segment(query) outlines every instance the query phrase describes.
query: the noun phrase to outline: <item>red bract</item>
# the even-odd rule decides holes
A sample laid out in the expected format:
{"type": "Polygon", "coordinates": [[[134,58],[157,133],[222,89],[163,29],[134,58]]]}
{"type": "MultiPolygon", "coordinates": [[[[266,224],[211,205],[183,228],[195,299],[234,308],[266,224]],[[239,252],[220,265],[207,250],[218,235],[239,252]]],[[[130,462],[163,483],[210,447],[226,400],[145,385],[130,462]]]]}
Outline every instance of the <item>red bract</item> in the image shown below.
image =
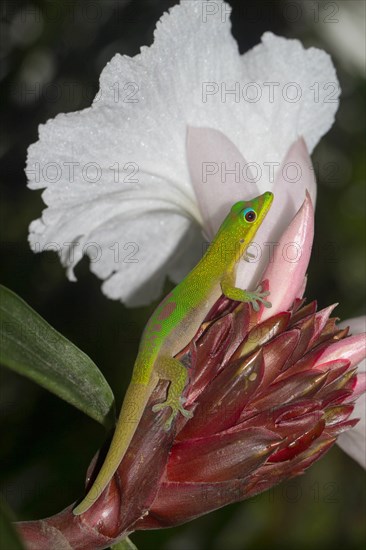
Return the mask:
{"type": "Polygon", "coordinates": [[[347,337],[347,330],[338,330],[333,319],[328,319],[332,308],[317,312],[315,302],[304,307],[302,301],[297,300],[291,311],[280,313],[257,324],[258,315],[253,313],[248,305],[240,304],[232,311],[233,303],[222,297],[203,332],[190,346],[183,358],[190,357],[192,372],[186,406],[195,412],[192,420],[178,419],[177,434],[155,499],[150,508],[149,513],[136,527],[142,529],[170,526],[187,521],[229,503],[253,496],[283,480],[302,473],[331,447],[339,433],[356,424],[357,420],[350,420],[357,381],[354,365],[358,343],[363,342],[364,336],[347,337]],[[346,353],[351,342],[354,354],[342,359],[342,348],[346,353]],[[336,347],[337,358],[327,360],[336,347]],[[240,333],[240,344],[233,347],[231,342],[238,341],[240,333]]]}
{"type": "Polygon", "coordinates": [[[45,520],[18,524],[29,549],[58,548],[57,540],[67,542],[74,549],[102,549],[135,530],[163,528],[180,524],[230,503],[248,498],[284,480],[302,473],[331,447],[340,433],[355,425],[357,420],[349,418],[353,410],[353,403],[363,385],[354,368],[364,355],[364,335],[348,337],[348,329],[339,330],[330,316],[333,306],[318,312],[315,301],[305,306],[302,300],[296,299],[292,308],[261,321],[263,311],[255,313],[248,304],[238,303],[221,297],[202,324],[195,338],[178,356],[190,371],[190,382],[186,389],[186,407],[195,413],[192,419],[179,418],[171,432],[164,432],[163,425],[169,411],[158,414],[152,412],[152,405],[164,398],[167,384],[161,383],[150,400],[129,450],[108,487],[91,509],[81,516],[73,516],[71,506],[59,514],[45,520]]]}

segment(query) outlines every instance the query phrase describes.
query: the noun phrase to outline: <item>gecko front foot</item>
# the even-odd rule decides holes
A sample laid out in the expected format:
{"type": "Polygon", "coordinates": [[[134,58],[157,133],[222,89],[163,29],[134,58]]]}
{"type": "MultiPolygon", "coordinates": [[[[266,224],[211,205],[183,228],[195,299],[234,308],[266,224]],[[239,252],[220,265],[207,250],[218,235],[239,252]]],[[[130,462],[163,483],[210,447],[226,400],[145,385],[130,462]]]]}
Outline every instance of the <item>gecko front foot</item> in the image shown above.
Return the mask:
{"type": "Polygon", "coordinates": [[[262,293],[262,287],[260,284],[254,292],[246,292],[247,297],[247,301],[252,304],[254,311],[259,311],[259,303],[263,303],[264,306],[268,308],[272,307],[272,303],[264,299],[271,293],[268,291],[263,291],[262,293]]]}
{"type": "Polygon", "coordinates": [[[152,407],[153,412],[157,412],[166,408],[167,407],[171,407],[172,411],[170,416],[165,423],[164,427],[165,431],[169,431],[172,423],[176,416],[179,412],[186,418],[192,418],[194,414],[190,411],[186,410],[183,406],[186,398],[180,397],[177,399],[169,399],[169,397],[165,402],[157,404],[152,407]]]}

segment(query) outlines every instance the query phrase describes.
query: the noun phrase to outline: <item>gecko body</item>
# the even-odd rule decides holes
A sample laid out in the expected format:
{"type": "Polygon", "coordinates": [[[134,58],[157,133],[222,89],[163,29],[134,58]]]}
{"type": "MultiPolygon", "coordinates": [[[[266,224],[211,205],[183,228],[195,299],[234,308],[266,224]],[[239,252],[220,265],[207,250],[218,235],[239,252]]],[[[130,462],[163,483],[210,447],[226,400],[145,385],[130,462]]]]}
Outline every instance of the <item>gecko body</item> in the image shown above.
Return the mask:
{"type": "Polygon", "coordinates": [[[255,310],[259,309],[258,303],[262,302],[267,308],[272,305],[264,299],[269,294],[260,290],[250,292],[235,287],[236,266],[252,241],[271,205],[274,194],[267,192],[250,201],[241,201],[234,204],[204,256],[187,276],[164,299],[153,313],[147,324],[141,340],[129,387],[126,393],[111,444],[104,462],[92,486],[86,496],[74,510],[75,516],[85,512],[98,498],[109,482],[124,456],[134,435],[147,403],[159,380],[165,379],[170,381],[166,401],[153,406],[154,412],[170,406],[171,414],[165,425],[165,429],[170,429],[171,423],[179,412],[188,418],[193,415],[183,407],[182,394],[188,380],[187,370],[180,361],[173,357],[184,348],[195,335],[201,323],[214,303],[222,293],[233,300],[250,302],[255,310]]]}

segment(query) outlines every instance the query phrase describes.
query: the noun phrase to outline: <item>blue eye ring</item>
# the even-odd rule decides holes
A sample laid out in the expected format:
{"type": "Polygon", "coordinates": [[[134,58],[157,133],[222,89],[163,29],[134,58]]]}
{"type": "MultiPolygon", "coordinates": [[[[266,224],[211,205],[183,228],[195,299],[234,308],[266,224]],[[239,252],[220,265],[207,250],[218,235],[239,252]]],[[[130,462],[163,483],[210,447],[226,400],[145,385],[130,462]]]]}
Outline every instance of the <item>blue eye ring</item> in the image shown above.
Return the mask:
{"type": "Polygon", "coordinates": [[[243,216],[246,222],[251,223],[252,223],[257,219],[257,215],[254,209],[252,208],[246,208],[243,212],[243,216]]]}

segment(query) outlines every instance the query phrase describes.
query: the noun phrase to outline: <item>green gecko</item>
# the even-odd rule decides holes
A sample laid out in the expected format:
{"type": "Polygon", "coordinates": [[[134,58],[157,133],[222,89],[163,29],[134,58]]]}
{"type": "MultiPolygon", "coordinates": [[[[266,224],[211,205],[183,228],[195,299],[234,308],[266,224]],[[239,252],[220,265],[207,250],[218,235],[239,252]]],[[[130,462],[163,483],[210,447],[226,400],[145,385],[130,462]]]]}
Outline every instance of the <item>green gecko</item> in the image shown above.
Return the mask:
{"type": "Polygon", "coordinates": [[[165,424],[165,429],[169,430],[174,419],[179,412],[189,419],[193,414],[185,409],[182,395],[188,380],[187,370],[179,360],[175,359],[175,355],[185,347],[194,336],[211,307],[222,294],[233,300],[252,303],[254,310],[258,310],[260,301],[268,308],[272,305],[264,299],[270,292],[262,292],[260,287],[253,293],[235,287],[236,268],[239,260],[246,251],[267,213],[273,200],[273,193],[267,192],[248,202],[241,201],[234,204],[206,253],[195,267],[165,298],[153,313],[143,333],[130,384],[127,390],[111,444],[105,460],[92,486],[86,496],[73,511],[75,515],[82,514],[96,501],[111,479],[126,453],[151,394],[161,379],[170,381],[166,401],[152,407],[155,412],[170,406],[171,414],[165,424]]]}

